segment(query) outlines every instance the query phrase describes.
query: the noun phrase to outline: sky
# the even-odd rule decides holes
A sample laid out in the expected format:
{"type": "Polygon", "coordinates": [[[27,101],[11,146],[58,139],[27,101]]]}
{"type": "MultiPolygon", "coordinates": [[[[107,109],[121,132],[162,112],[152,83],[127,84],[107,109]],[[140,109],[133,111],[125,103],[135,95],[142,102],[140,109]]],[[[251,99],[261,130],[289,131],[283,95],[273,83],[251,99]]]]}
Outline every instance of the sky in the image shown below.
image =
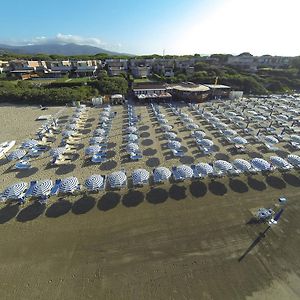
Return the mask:
{"type": "Polygon", "coordinates": [[[57,42],[62,43],[74,42],[80,44],[86,44],[124,53],[139,54],[205,54],[222,53],[239,54],[243,52],[249,52],[256,56],[265,54],[289,56],[300,55],[300,41],[298,30],[300,26],[298,17],[300,9],[300,0],[87,0],[83,1],[65,0],[1,0],[0,43],[14,45],[36,44],[57,42]]]}

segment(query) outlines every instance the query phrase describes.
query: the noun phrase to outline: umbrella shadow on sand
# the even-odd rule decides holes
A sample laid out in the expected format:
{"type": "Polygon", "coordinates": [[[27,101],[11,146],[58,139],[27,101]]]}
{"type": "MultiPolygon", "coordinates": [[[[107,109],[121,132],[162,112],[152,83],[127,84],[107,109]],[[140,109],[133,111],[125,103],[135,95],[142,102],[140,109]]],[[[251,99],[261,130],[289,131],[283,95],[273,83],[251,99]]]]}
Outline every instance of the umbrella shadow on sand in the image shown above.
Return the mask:
{"type": "Polygon", "coordinates": [[[286,187],[286,183],[281,179],[275,176],[267,176],[266,179],[266,183],[270,186],[274,188],[281,189],[285,188],[286,187]]]}
{"type": "Polygon", "coordinates": [[[52,204],[47,210],[45,214],[47,217],[52,218],[56,218],[66,214],[70,211],[72,207],[72,203],[70,201],[63,199],[58,199],[58,201],[52,204]]]}
{"type": "Polygon", "coordinates": [[[19,179],[28,177],[33,175],[38,172],[39,169],[35,167],[33,168],[32,168],[25,170],[19,170],[17,174],[16,173],[16,178],[20,178],[19,179]]]}
{"type": "Polygon", "coordinates": [[[229,181],[229,187],[235,192],[240,193],[244,193],[248,191],[249,189],[247,185],[242,181],[237,179],[234,179],[230,178],[229,181]]]}
{"type": "Polygon", "coordinates": [[[19,222],[24,222],[31,221],[43,214],[46,208],[45,204],[39,204],[41,203],[34,201],[36,202],[34,202],[20,211],[21,212],[17,215],[16,220],[19,222]]]}
{"type": "Polygon", "coordinates": [[[122,200],[122,204],[126,207],[135,207],[142,203],[144,199],[144,195],[142,192],[138,191],[130,190],[128,193],[123,196],[122,200]]]}
{"type": "Polygon", "coordinates": [[[253,189],[258,191],[262,191],[266,189],[267,188],[266,184],[262,181],[260,181],[252,177],[248,177],[248,185],[253,189]]]}
{"type": "Polygon", "coordinates": [[[227,193],[227,189],[225,185],[222,183],[218,181],[212,181],[208,184],[208,188],[210,192],[218,196],[222,196],[226,194],[227,193]]]}
{"type": "Polygon", "coordinates": [[[204,182],[199,181],[196,181],[192,182],[189,188],[192,195],[197,198],[204,197],[207,192],[207,187],[204,182]]]}
{"type": "Polygon", "coordinates": [[[84,214],[88,212],[93,209],[96,203],[96,201],[93,197],[89,196],[83,196],[83,197],[73,203],[72,208],[72,213],[76,215],[84,214]]]}
{"type": "Polygon", "coordinates": [[[103,195],[99,201],[98,200],[97,208],[102,211],[107,211],[112,209],[116,207],[120,202],[121,197],[118,193],[114,192],[107,192],[107,193],[103,195]]]}
{"type": "Polygon", "coordinates": [[[180,186],[176,184],[173,184],[169,190],[169,194],[170,198],[174,199],[175,200],[182,200],[186,198],[186,187],[184,186],[180,186]]]}
{"type": "Polygon", "coordinates": [[[169,194],[168,193],[165,189],[161,188],[153,188],[147,193],[146,198],[147,201],[152,204],[159,204],[165,202],[168,198],[169,194]]]}
{"type": "Polygon", "coordinates": [[[267,232],[271,227],[269,225],[264,231],[259,233],[259,234],[249,247],[247,249],[244,253],[238,260],[240,262],[247,256],[254,247],[258,245],[261,240],[265,237],[267,232]]]}
{"type": "Polygon", "coordinates": [[[14,218],[18,214],[19,210],[19,205],[14,203],[10,203],[0,209],[0,224],[3,224],[9,221],[14,218]]]}
{"type": "Polygon", "coordinates": [[[300,185],[300,181],[299,177],[298,177],[294,175],[289,173],[286,173],[282,175],[283,178],[286,183],[295,187],[299,187],[300,185]]]}

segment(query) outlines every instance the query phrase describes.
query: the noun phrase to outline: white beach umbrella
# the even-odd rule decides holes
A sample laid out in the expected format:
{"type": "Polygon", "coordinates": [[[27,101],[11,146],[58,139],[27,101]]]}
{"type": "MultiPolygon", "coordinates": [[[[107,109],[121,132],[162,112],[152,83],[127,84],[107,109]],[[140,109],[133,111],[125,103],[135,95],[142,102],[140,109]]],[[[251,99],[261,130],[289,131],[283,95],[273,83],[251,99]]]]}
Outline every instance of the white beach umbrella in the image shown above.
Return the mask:
{"type": "Polygon", "coordinates": [[[86,148],[85,150],[85,154],[88,155],[93,155],[100,152],[101,151],[101,147],[99,145],[95,144],[96,145],[92,145],[86,148]]]}
{"type": "Polygon", "coordinates": [[[110,116],[110,112],[108,111],[105,111],[101,112],[100,116],[103,117],[109,117],[110,116]]]}
{"type": "Polygon", "coordinates": [[[242,159],[235,159],[232,163],[233,166],[237,169],[244,172],[249,171],[253,168],[252,167],[251,163],[246,160],[242,159]]]}
{"type": "Polygon", "coordinates": [[[181,112],[180,115],[181,116],[185,118],[188,118],[189,116],[189,114],[181,112]]]}
{"type": "Polygon", "coordinates": [[[132,179],[134,184],[139,183],[141,183],[149,179],[149,172],[145,169],[135,169],[132,173],[132,179]]]}
{"type": "Polygon", "coordinates": [[[168,120],[166,119],[160,119],[158,120],[160,124],[167,124],[168,122],[168,120]]]}
{"type": "Polygon", "coordinates": [[[271,167],[270,163],[263,159],[259,158],[255,158],[250,161],[250,162],[253,167],[261,171],[263,171],[270,170],[271,168],[271,167]]]}
{"type": "Polygon", "coordinates": [[[268,119],[264,116],[260,115],[255,115],[257,116],[252,117],[252,120],[257,121],[265,121],[268,119]]]}
{"type": "Polygon", "coordinates": [[[194,123],[190,123],[186,125],[186,128],[189,130],[194,130],[199,128],[199,125],[198,125],[194,123]]]}
{"type": "Polygon", "coordinates": [[[219,129],[224,129],[224,130],[228,128],[228,125],[225,123],[221,122],[219,123],[215,123],[214,126],[219,129]]]}
{"type": "Polygon", "coordinates": [[[168,142],[168,147],[171,149],[177,149],[181,148],[181,143],[179,141],[171,140],[169,141],[168,142]]]}
{"type": "Polygon", "coordinates": [[[229,112],[225,112],[225,116],[226,115],[229,117],[233,117],[237,116],[237,113],[233,111],[227,111],[229,112]]]}
{"type": "Polygon", "coordinates": [[[193,123],[194,122],[192,118],[190,117],[186,117],[182,118],[182,121],[186,123],[193,123]]]}
{"type": "Polygon", "coordinates": [[[196,142],[204,147],[212,147],[214,144],[212,140],[206,139],[201,139],[203,140],[199,140],[196,142]]]}
{"type": "Polygon", "coordinates": [[[161,129],[164,131],[168,131],[172,130],[173,127],[170,125],[161,125],[161,129]]]}
{"type": "Polygon", "coordinates": [[[131,142],[137,141],[138,140],[138,136],[135,134],[128,134],[127,136],[127,140],[131,142]]]}
{"type": "Polygon", "coordinates": [[[13,151],[7,156],[7,159],[11,161],[13,160],[17,160],[22,158],[26,155],[26,151],[22,149],[18,149],[13,151]]]}
{"type": "Polygon", "coordinates": [[[66,150],[66,148],[64,147],[57,147],[59,148],[54,148],[50,150],[49,154],[53,157],[58,157],[63,154],[66,150]]]}
{"type": "Polygon", "coordinates": [[[70,137],[76,134],[76,131],[72,130],[66,130],[62,132],[62,136],[66,137],[70,137]]]}
{"type": "Polygon", "coordinates": [[[207,118],[214,117],[214,114],[210,112],[204,112],[203,115],[203,117],[207,118]]]}
{"type": "Polygon", "coordinates": [[[289,117],[287,115],[283,115],[281,114],[277,116],[276,115],[276,120],[277,118],[280,122],[281,121],[285,122],[289,120],[289,117]]]}
{"type": "Polygon", "coordinates": [[[298,135],[294,135],[294,134],[290,136],[290,140],[295,143],[300,143],[300,136],[298,135]]]}
{"type": "Polygon", "coordinates": [[[73,130],[72,131],[76,130],[77,127],[76,124],[69,124],[65,127],[69,130],[73,130]]]}
{"type": "Polygon", "coordinates": [[[232,169],[233,167],[230,163],[224,160],[218,160],[213,163],[213,167],[219,170],[224,171],[228,171],[232,169]]]}
{"type": "Polygon", "coordinates": [[[300,165],[300,156],[293,154],[291,154],[287,156],[287,161],[295,167],[299,167],[300,165]]]}
{"type": "Polygon", "coordinates": [[[248,143],[248,141],[244,138],[240,136],[236,136],[235,138],[234,136],[231,140],[232,143],[238,145],[244,145],[248,143]]]}
{"type": "Polygon", "coordinates": [[[159,113],[155,116],[157,116],[157,118],[165,118],[165,115],[161,113],[159,113]]]}
{"type": "Polygon", "coordinates": [[[213,168],[210,164],[206,163],[199,163],[195,165],[195,168],[199,174],[200,173],[202,176],[206,176],[213,173],[213,168]]]}
{"type": "Polygon", "coordinates": [[[217,123],[221,122],[219,118],[217,117],[210,117],[206,119],[211,123],[217,123]]]}
{"type": "Polygon", "coordinates": [[[120,186],[125,185],[123,184],[127,181],[127,177],[126,174],[122,171],[117,171],[108,175],[107,180],[110,186],[113,187],[120,186]]]}
{"type": "Polygon", "coordinates": [[[94,130],[94,136],[102,136],[106,135],[106,130],[102,128],[98,128],[94,130]]]}
{"type": "Polygon", "coordinates": [[[75,177],[69,177],[62,180],[60,185],[59,190],[62,193],[71,193],[75,191],[78,187],[79,183],[78,179],[75,177]]]}
{"type": "Polygon", "coordinates": [[[85,186],[86,186],[88,190],[92,191],[96,191],[103,188],[104,179],[101,175],[95,174],[93,175],[92,175],[88,178],[87,178],[85,182],[85,186]]]}
{"type": "Polygon", "coordinates": [[[139,148],[138,144],[134,143],[131,143],[127,144],[126,148],[127,152],[137,152],[135,151],[139,150],[139,148]]]}
{"type": "Polygon", "coordinates": [[[38,145],[38,141],[37,141],[33,139],[27,139],[29,140],[25,140],[22,144],[21,146],[23,147],[21,148],[30,149],[38,145]]]}
{"type": "Polygon", "coordinates": [[[227,129],[227,130],[222,131],[222,135],[223,134],[228,137],[237,135],[237,132],[236,131],[231,129],[227,129]]]}
{"type": "Polygon", "coordinates": [[[195,138],[201,140],[199,139],[203,139],[206,135],[207,134],[203,131],[196,131],[195,130],[194,135],[195,138]]]}
{"type": "Polygon", "coordinates": [[[166,180],[170,178],[171,174],[171,172],[168,168],[164,167],[156,167],[158,168],[154,169],[153,173],[154,179],[162,180],[166,180]]]}
{"type": "Polygon", "coordinates": [[[270,159],[271,163],[276,167],[281,168],[279,169],[284,169],[291,168],[292,166],[288,161],[278,156],[271,156],[270,159]]]}
{"type": "Polygon", "coordinates": [[[9,200],[10,199],[18,199],[18,197],[22,195],[26,189],[27,189],[28,185],[26,182],[20,182],[12,185],[5,189],[1,196],[2,197],[5,199],[9,200]]]}
{"type": "Polygon", "coordinates": [[[46,179],[47,180],[38,181],[36,185],[34,187],[32,193],[32,195],[36,197],[40,197],[49,195],[50,192],[53,186],[53,184],[52,180],[46,179]]]}
{"type": "Polygon", "coordinates": [[[193,171],[191,167],[186,165],[181,165],[177,167],[176,168],[176,172],[180,177],[185,179],[188,178],[192,178],[193,176],[193,171]]]}
{"type": "Polygon", "coordinates": [[[172,132],[165,132],[164,135],[167,139],[176,139],[177,137],[176,133],[172,132]]]}
{"type": "Polygon", "coordinates": [[[264,138],[265,142],[271,144],[275,144],[279,143],[278,139],[277,139],[273,136],[271,135],[266,136],[264,138]]]}
{"type": "Polygon", "coordinates": [[[104,116],[103,115],[100,119],[101,122],[108,123],[110,119],[108,117],[104,116]]]}
{"type": "Polygon", "coordinates": [[[133,133],[137,132],[137,128],[133,126],[128,126],[130,127],[127,127],[126,131],[129,133],[133,133]]]}
{"type": "Polygon", "coordinates": [[[231,119],[236,122],[243,121],[245,120],[245,118],[241,116],[236,116],[231,119]]]}
{"type": "Polygon", "coordinates": [[[90,145],[94,145],[99,144],[103,141],[103,137],[99,136],[94,137],[90,138],[89,143],[90,145]]]}

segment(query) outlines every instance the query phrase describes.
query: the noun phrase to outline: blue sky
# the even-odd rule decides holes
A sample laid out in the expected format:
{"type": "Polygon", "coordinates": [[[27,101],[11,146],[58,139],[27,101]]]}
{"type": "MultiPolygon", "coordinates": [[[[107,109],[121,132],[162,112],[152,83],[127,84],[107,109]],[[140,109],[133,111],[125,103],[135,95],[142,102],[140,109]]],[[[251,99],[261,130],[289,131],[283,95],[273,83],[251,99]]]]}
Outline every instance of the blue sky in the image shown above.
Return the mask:
{"type": "Polygon", "coordinates": [[[138,54],[162,53],[165,48],[166,54],[190,54],[231,53],[236,54],[246,51],[257,54],[300,55],[300,44],[298,37],[298,13],[300,9],[299,0],[148,0],[87,0],[83,1],[57,0],[48,1],[44,0],[3,0],[1,4],[0,33],[0,43],[21,44],[61,42],[73,42],[92,45],[122,52],[138,54]]]}

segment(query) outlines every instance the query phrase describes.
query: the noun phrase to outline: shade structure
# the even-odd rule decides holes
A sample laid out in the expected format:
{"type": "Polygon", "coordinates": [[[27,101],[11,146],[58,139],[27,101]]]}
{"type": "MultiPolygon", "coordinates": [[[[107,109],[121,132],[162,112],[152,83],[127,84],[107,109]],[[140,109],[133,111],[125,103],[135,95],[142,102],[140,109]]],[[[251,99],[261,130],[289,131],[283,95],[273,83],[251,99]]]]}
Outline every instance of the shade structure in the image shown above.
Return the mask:
{"type": "Polygon", "coordinates": [[[111,187],[115,187],[122,186],[126,184],[127,178],[126,174],[122,171],[117,171],[108,175],[107,180],[109,184],[111,187]]]}
{"type": "Polygon", "coordinates": [[[264,139],[266,143],[273,144],[277,144],[279,142],[278,139],[277,140],[274,136],[270,135],[267,135],[269,136],[265,136],[264,139]]]}
{"type": "Polygon", "coordinates": [[[142,183],[148,181],[149,179],[149,172],[145,169],[135,169],[132,173],[132,179],[134,184],[142,183]]]}
{"type": "Polygon", "coordinates": [[[168,147],[171,149],[177,149],[181,148],[181,143],[178,141],[177,141],[172,140],[168,141],[168,147]]]}
{"type": "Polygon", "coordinates": [[[268,119],[264,116],[260,115],[255,115],[257,116],[253,116],[252,120],[257,121],[265,121],[268,119]]]}
{"type": "Polygon", "coordinates": [[[161,127],[160,128],[164,131],[168,131],[172,130],[173,127],[170,125],[161,125],[161,127]]]}
{"type": "Polygon", "coordinates": [[[20,182],[12,185],[5,189],[1,196],[5,199],[9,200],[10,199],[18,199],[18,197],[22,195],[27,188],[28,186],[29,185],[25,182],[20,182]]]}
{"type": "Polygon", "coordinates": [[[80,112],[76,112],[71,116],[74,118],[80,118],[81,117],[81,113],[80,112]]]}
{"type": "Polygon", "coordinates": [[[158,118],[164,118],[166,116],[164,114],[160,113],[159,113],[155,116],[158,118]]]}
{"type": "Polygon", "coordinates": [[[237,132],[236,131],[231,129],[228,129],[221,132],[225,135],[225,136],[230,137],[237,135],[237,132]]]}
{"type": "Polygon", "coordinates": [[[269,162],[263,159],[259,158],[255,158],[250,161],[250,162],[253,167],[261,171],[266,171],[271,169],[271,166],[269,162]]]}
{"type": "Polygon", "coordinates": [[[198,143],[199,144],[203,146],[204,147],[212,147],[214,144],[212,140],[206,139],[201,139],[203,140],[199,140],[198,143]]]}
{"type": "Polygon", "coordinates": [[[245,112],[249,114],[253,116],[254,116],[258,114],[256,111],[250,110],[245,112]]]}
{"type": "Polygon", "coordinates": [[[126,131],[129,133],[133,133],[137,132],[137,128],[134,126],[131,126],[127,127],[126,131]]]}
{"type": "Polygon", "coordinates": [[[8,155],[7,158],[7,159],[11,161],[13,160],[17,160],[22,158],[26,155],[26,151],[22,149],[19,149],[15,150],[8,155]]]}
{"type": "Polygon", "coordinates": [[[34,187],[32,193],[32,195],[36,197],[40,197],[49,195],[50,192],[53,186],[53,184],[52,180],[48,179],[40,181],[38,181],[36,185],[34,187]]]}
{"type": "Polygon", "coordinates": [[[199,163],[195,165],[195,168],[199,174],[200,173],[202,176],[206,176],[212,173],[213,173],[213,168],[210,164],[206,163],[199,163]]]}
{"type": "Polygon", "coordinates": [[[194,134],[193,134],[196,139],[203,139],[206,135],[207,134],[203,131],[195,131],[194,134]]]}
{"type": "Polygon", "coordinates": [[[127,144],[126,148],[127,152],[137,152],[135,151],[139,150],[139,145],[135,143],[130,143],[128,144],[127,144]]]}
{"type": "Polygon", "coordinates": [[[58,157],[63,154],[66,150],[66,148],[64,147],[57,147],[59,148],[54,148],[50,150],[50,155],[53,157],[58,157]]]}
{"type": "Polygon", "coordinates": [[[69,122],[71,124],[75,124],[79,122],[80,120],[81,119],[77,118],[74,117],[70,119],[69,122]]]}
{"type": "Polygon", "coordinates": [[[111,106],[110,105],[106,105],[108,106],[104,107],[104,111],[110,111],[111,110],[111,106]]]}
{"type": "Polygon", "coordinates": [[[221,122],[219,118],[217,117],[211,117],[207,119],[210,123],[217,123],[221,122]]]}
{"type": "Polygon", "coordinates": [[[98,190],[103,189],[104,179],[104,177],[100,175],[96,174],[95,174],[93,175],[92,175],[88,178],[87,178],[85,182],[85,186],[86,186],[88,190],[94,191],[98,190]]]}
{"type": "Polygon", "coordinates": [[[210,112],[204,112],[203,115],[205,118],[214,117],[214,114],[210,112]]]}
{"type": "Polygon", "coordinates": [[[127,136],[127,140],[131,142],[137,141],[138,140],[138,136],[135,134],[130,134],[127,136]]]}
{"type": "Polygon", "coordinates": [[[177,167],[176,166],[176,170],[175,172],[177,173],[177,177],[178,176],[185,179],[188,178],[192,178],[193,176],[193,169],[189,166],[185,165],[181,165],[177,167]]]}
{"type": "Polygon", "coordinates": [[[299,167],[300,165],[300,156],[293,154],[291,154],[287,156],[287,161],[295,167],[299,167]]]}
{"type": "Polygon", "coordinates": [[[103,137],[97,136],[96,137],[92,137],[89,142],[91,144],[89,145],[94,145],[99,144],[103,141],[103,137]]]}
{"type": "Polygon", "coordinates": [[[181,112],[180,115],[182,117],[187,118],[190,116],[186,113],[181,112]]]}
{"type": "Polygon", "coordinates": [[[100,152],[101,151],[101,147],[100,146],[96,144],[97,145],[94,145],[90,146],[85,149],[85,154],[88,155],[93,155],[100,152]]]}
{"type": "Polygon", "coordinates": [[[237,113],[232,111],[227,112],[225,114],[229,117],[233,117],[237,116],[237,113]]]}
{"type": "Polygon", "coordinates": [[[252,167],[251,163],[246,160],[242,159],[235,159],[232,163],[233,166],[237,169],[244,172],[250,171],[252,167]]]}
{"type": "Polygon", "coordinates": [[[234,137],[231,139],[231,142],[237,145],[243,145],[248,143],[248,142],[245,138],[238,136],[234,137]]]}
{"type": "Polygon", "coordinates": [[[101,123],[102,122],[108,123],[110,119],[108,117],[104,116],[103,115],[100,119],[101,123]]]}
{"type": "Polygon", "coordinates": [[[199,125],[198,125],[194,123],[190,123],[186,125],[186,128],[189,130],[194,130],[199,128],[199,125]]]}
{"type": "Polygon", "coordinates": [[[25,140],[22,144],[22,148],[29,149],[30,149],[38,145],[38,141],[37,141],[33,139],[27,139],[29,140],[25,140]]]}
{"type": "Polygon", "coordinates": [[[272,164],[273,165],[279,168],[280,169],[287,169],[292,167],[292,165],[286,160],[278,156],[272,156],[271,155],[270,160],[272,164]]]}
{"type": "Polygon", "coordinates": [[[218,122],[220,123],[215,123],[214,126],[219,129],[227,129],[228,127],[228,125],[222,122],[218,122]]]}
{"type": "Polygon", "coordinates": [[[285,115],[279,115],[275,117],[280,121],[281,121],[285,122],[289,120],[289,116],[285,115]]]}
{"type": "Polygon", "coordinates": [[[164,136],[168,139],[176,139],[177,137],[177,135],[173,132],[165,132],[164,136]]]}
{"type": "Polygon", "coordinates": [[[162,124],[167,124],[168,122],[168,120],[163,118],[158,119],[159,123],[162,124]]]}
{"type": "Polygon", "coordinates": [[[243,121],[245,120],[245,118],[241,116],[235,116],[231,119],[236,122],[243,121]]]}
{"type": "Polygon", "coordinates": [[[69,124],[65,127],[69,130],[74,130],[72,131],[76,130],[77,126],[76,124],[69,124]]]}
{"type": "Polygon", "coordinates": [[[76,131],[74,130],[66,130],[62,132],[62,136],[66,137],[70,137],[76,134],[76,131]]]}
{"type": "Polygon", "coordinates": [[[158,168],[154,169],[153,174],[155,180],[159,180],[161,181],[169,179],[171,175],[171,171],[168,168],[164,167],[156,167],[158,168]]]}
{"type": "Polygon", "coordinates": [[[104,136],[106,134],[106,130],[102,128],[98,128],[94,130],[94,136],[104,136]]]}
{"type": "Polygon", "coordinates": [[[193,123],[194,122],[192,118],[190,117],[186,117],[182,118],[182,121],[186,123],[193,123]]]}
{"type": "Polygon", "coordinates": [[[108,111],[105,111],[101,112],[100,116],[103,117],[109,117],[110,116],[110,112],[108,111]]]}
{"type": "Polygon", "coordinates": [[[233,169],[233,168],[232,164],[224,160],[218,160],[213,163],[213,167],[217,169],[222,171],[226,171],[226,172],[232,169],[233,169]]]}
{"type": "Polygon", "coordinates": [[[70,177],[66,178],[61,181],[61,186],[60,184],[59,191],[62,193],[71,193],[78,189],[79,182],[77,178],[75,177],[70,177]]]}
{"type": "Polygon", "coordinates": [[[300,145],[300,136],[298,135],[294,135],[294,134],[290,136],[290,140],[295,143],[299,143],[300,145]]]}

